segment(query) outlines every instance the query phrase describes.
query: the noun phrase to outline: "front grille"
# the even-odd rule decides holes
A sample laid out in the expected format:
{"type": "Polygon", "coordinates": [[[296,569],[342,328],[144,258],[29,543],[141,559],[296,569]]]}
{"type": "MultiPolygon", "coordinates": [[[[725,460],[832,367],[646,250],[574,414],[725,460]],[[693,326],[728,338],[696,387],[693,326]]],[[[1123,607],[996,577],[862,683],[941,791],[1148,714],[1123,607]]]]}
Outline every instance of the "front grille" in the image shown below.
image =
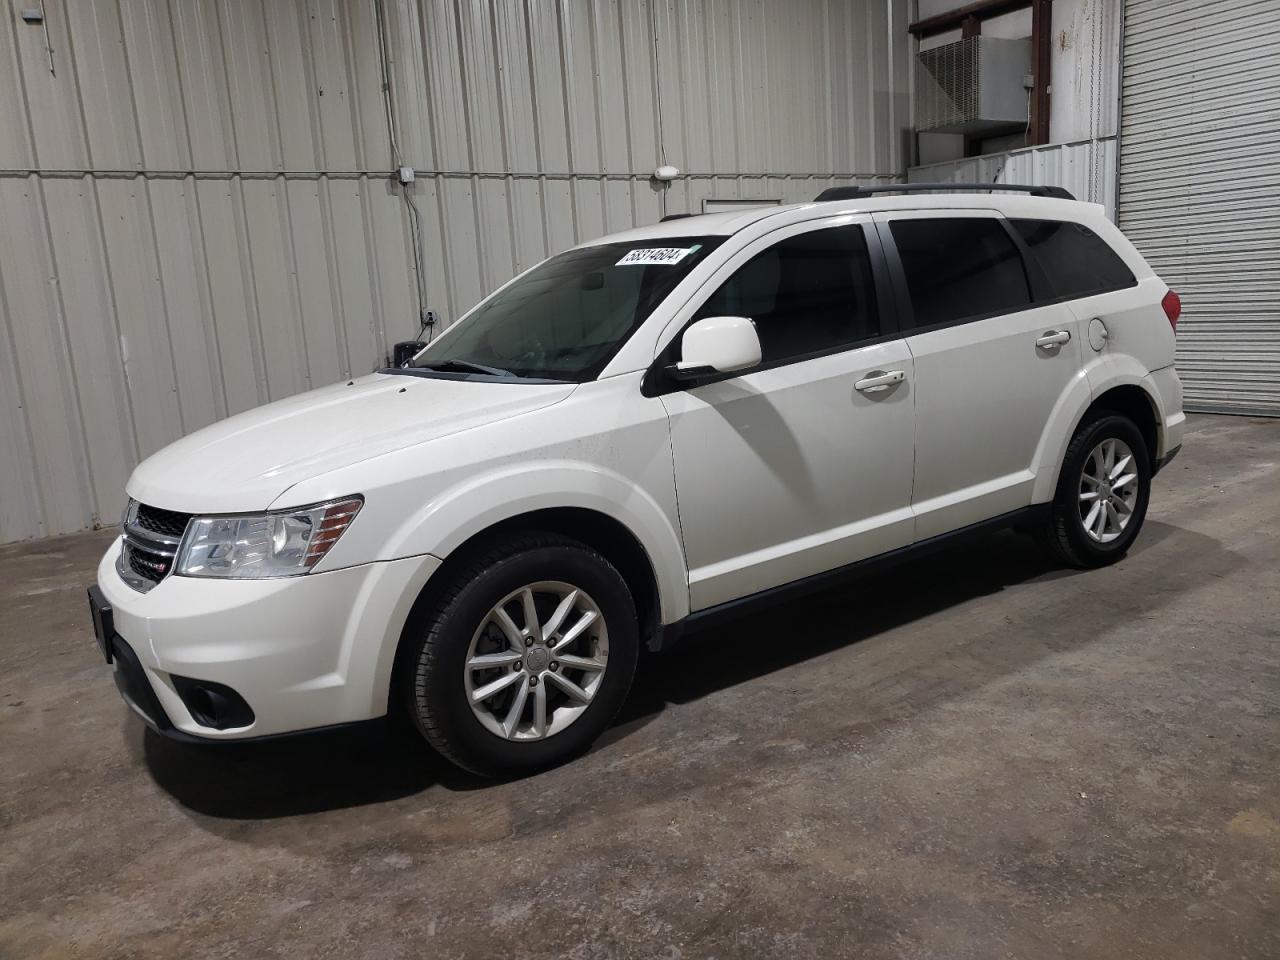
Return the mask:
{"type": "Polygon", "coordinates": [[[143,530],[173,539],[181,538],[192,515],[168,510],[139,503],[134,521],[134,525],[143,530]]]}
{"type": "Polygon", "coordinates": [[[180,542],[192,515],[151,506],[131,500],[126,510],[123,523],[123,543],[117,568],[123,580],[136,590],[147,592],[172,572],[180,542]]]}
{"type": "Polygon", "coordinates": [[[129,567],[135,574],[153,583],[157,583],[169,573],[174,559],[172,555],[167,555],[139,548],[126,542],[124,549],[129,567]]]}

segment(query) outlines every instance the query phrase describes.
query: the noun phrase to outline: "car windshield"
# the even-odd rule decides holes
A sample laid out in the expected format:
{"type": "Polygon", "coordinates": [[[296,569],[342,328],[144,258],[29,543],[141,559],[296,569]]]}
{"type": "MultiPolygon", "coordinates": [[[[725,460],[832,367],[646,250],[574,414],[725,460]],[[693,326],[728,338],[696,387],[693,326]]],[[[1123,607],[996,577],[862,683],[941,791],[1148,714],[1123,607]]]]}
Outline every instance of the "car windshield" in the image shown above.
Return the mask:
{"type": "Polygon", "coordinates": [[[554,256],[507,286],[460,321],[460,326],[419,354],[409,366],[421,370],[496,377],[525,377],[581,382],[595,378],[627,339],[691,269],[723,241],[723,237],[676,237],[589,246],[554,256]]]}

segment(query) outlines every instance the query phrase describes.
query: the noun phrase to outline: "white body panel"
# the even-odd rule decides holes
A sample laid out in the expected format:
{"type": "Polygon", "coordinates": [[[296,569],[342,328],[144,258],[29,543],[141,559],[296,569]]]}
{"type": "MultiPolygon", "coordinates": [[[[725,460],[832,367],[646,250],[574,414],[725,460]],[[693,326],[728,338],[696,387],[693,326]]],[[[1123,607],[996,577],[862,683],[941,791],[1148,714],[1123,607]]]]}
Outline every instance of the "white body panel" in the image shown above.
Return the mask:
{"type": "Polygon", "coordinates": [[[240,512],[262,509],[295,484],[351,463],[413,448],[420,444],[555,403],[572,393],[571,385],[501,384],[497,392],[488,385],[375,374],[352,381],[307,392],[236,415],[197,431],[162,449],[137,467],[126,486],[129,495],[147,504],[189,512],[240,512]]]}
{"type": "Polygon", "coordinates": [[[116,572],[117,542],[99,568],[99,583],[115,612],[116,629],[137,654],[162,705],[178,730],[212,738],[256,736],[379,716],[386,710],[392,663],[409,610],[431,576],[464,542],[501,522],[546,509],[589,511],[617,520],[640,544],[654,573],[660,623],[941,534],[1052,497],[1064,449],[1089,404],[1113,386],[1140,387],[1157,417],[1157,456],[1165,457],[1181,443],[1183,420],[1169,325],[1158,305],[1165,287],[1095,206],[1022,196],[916,197],[806,204],[673,221],[607,239],[651,243],[669,237],[721,234],[727,239],[693,268],[619,348],[597,379],[579,384],[496,382],[381,374],[300,395],[229,419],[177,442],[137,467],[127,493],[152,506],[185,513],[250,512],[309,505],[359,493],[365,505],[341,539],[308,576],[252,581],[165,577],[145,594],[130,588],[116,572]],[[1075,219],[1105,237],[1128,263],[1139,283],[1125,290],[877,341],[655,395],[643,389],[647,371],[715,288],[753,253],[799,231],[900,216],[938,215],[1075,219]],[[252,726],[220,732],[199,726],[186,711],[169,678],[173,674],[224,683],[242,693],[258,717],[252,726]],[[1067,331],[1071,337],[1054,350],[1037,349],[1035,341],[1049,331],[1067,331]],[[1097,318],[1109,334],[1098,351],[1088,345],[1087,328],[1097,318]],[[866,377],[891,373],[882,390],[866,391],[866,377]]]}
{"type": "Polygon", "coordinates": [[[680,492],[691,609],[699,610],[912,543],[911,491],[914,403],[911,393],[911,358],[901,339],[763,371],[664,396],[670,414],[677,487],[680,492]],[[854,383],[872,371],[903,370],[907,378],[890,392],[867,395],[855,390],[854,383]]]}

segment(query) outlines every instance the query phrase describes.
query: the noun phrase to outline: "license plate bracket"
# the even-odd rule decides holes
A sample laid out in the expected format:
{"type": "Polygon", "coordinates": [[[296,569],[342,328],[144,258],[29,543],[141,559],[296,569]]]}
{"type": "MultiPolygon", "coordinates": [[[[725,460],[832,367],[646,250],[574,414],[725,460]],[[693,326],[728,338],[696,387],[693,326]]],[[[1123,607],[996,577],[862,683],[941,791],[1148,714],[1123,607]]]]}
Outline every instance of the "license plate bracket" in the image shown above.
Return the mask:
{"type": "Polygon", "coordinates": [[[92,623],[96,642],[107,663],[112,663],[112,652],[111,643],[114,633],[113,610],[98,586],[94,585],[88,588],[88,598],[92,623]]]}

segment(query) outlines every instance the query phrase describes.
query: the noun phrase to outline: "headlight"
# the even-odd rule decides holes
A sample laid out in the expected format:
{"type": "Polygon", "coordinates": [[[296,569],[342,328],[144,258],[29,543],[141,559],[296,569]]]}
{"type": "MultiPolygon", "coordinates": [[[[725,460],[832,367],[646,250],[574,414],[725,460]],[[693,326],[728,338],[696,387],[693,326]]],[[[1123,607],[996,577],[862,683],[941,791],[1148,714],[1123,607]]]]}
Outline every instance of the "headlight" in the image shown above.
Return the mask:
{"type": "Polygon", "coordinates": [[[350,524],[362,506],[363,499],[357,496],[317,505],[261,514],[199,517],[192,518],[182,542],[176,564],[176,573],[183,576],[233,578],[273,578],[306,574],[322,559],[350,524]]]}

